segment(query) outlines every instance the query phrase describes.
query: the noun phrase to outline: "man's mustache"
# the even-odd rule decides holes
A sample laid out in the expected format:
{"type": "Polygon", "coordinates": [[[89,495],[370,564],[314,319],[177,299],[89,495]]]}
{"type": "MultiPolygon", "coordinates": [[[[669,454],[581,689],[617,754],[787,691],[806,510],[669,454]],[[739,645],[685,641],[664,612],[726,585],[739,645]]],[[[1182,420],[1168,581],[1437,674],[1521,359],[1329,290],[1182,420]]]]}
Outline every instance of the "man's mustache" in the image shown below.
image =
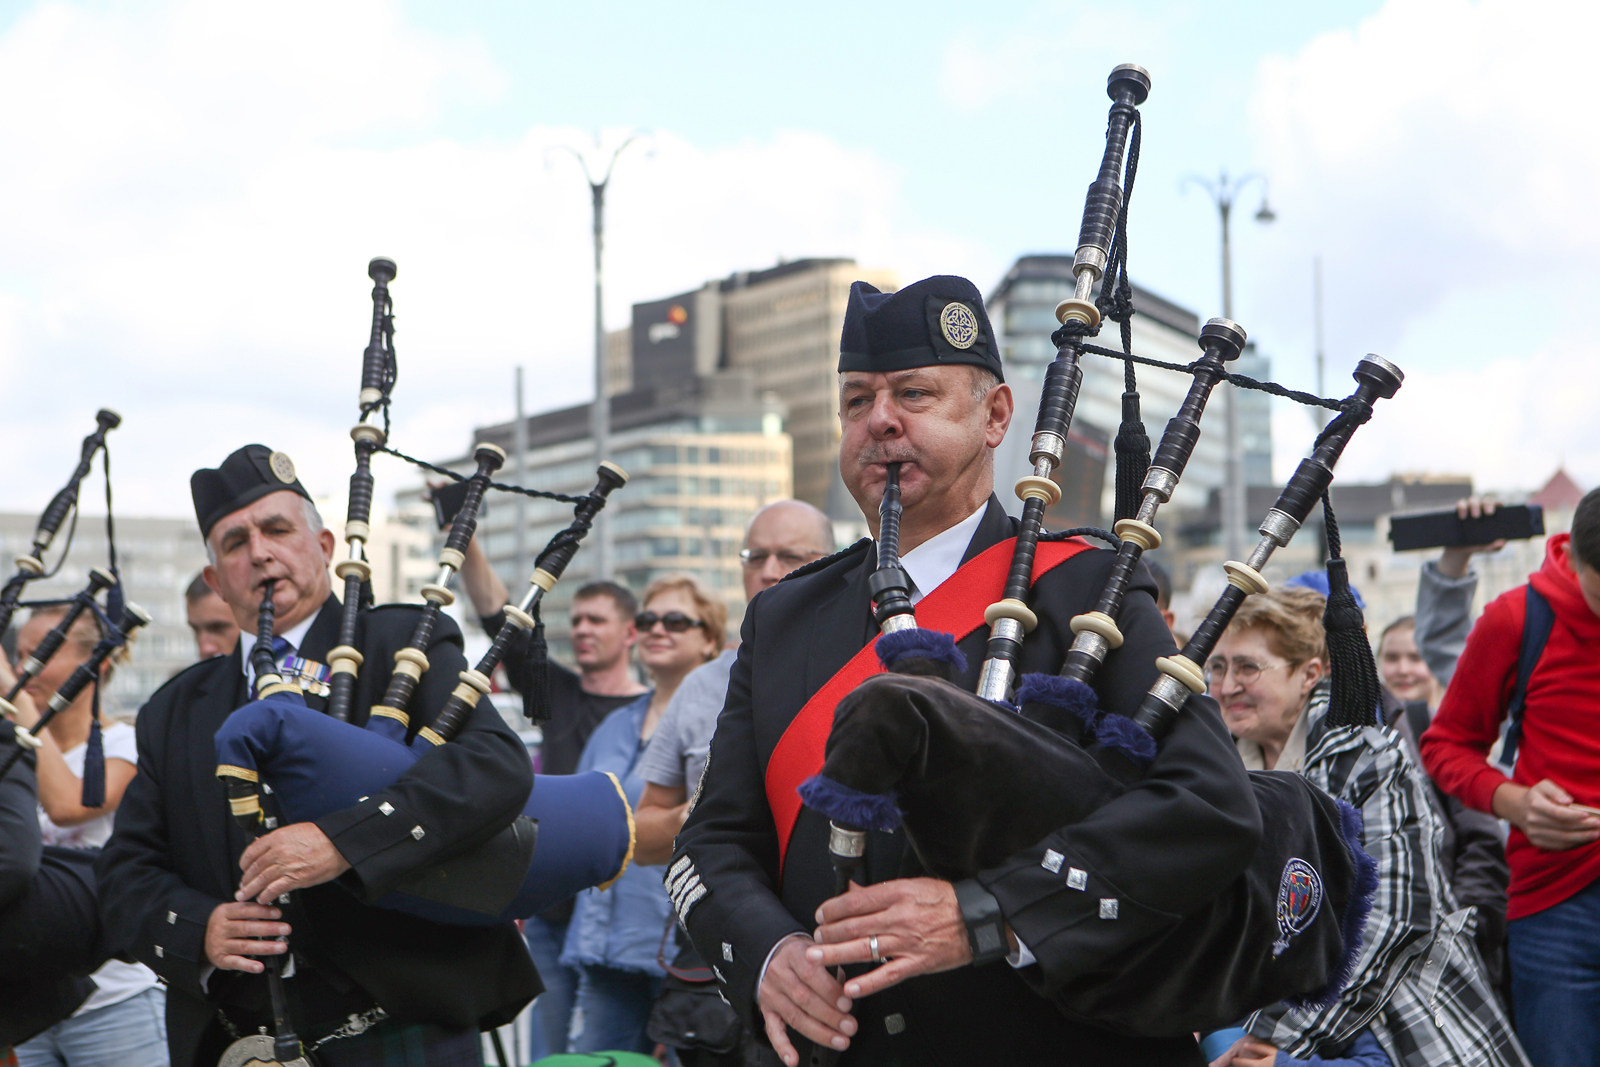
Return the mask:
{"type": "Polygon", "coordinates": [[[874,444],[858,454],[857,465],[863,467],[879,464],[917,462],[920,457],[916,449],[903,450],[890,448],[880,444],[874,444]]]}

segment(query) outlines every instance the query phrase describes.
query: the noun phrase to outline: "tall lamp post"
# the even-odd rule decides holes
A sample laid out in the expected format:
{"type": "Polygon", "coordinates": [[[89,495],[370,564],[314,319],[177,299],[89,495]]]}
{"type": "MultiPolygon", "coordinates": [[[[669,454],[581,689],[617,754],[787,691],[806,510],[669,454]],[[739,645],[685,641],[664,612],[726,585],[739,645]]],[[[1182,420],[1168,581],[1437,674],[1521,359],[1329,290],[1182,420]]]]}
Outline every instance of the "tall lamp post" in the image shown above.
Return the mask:
{"type": "MultiPolygon", "coordinates": [[[[636,135],[629,137],[611,153],[601,176],[597,178],[588,156],[568,146],[560,146],[578,161],[591,190],[594,269],[594,367],[595,397],[591,409],[591,434],[594,439],[596,462],[608,459],[610,427],[610,409],[606,378],[605,337],[603,318],[602,264],[603,258],[605,195],[617,160],[625,149],[641,137],[636,135]]],[[[612,562],[612,538],[609,513],[602,508],[594,525],[596,555],[595,577],[610,578],[612,562]]]]}
{"type": "MultiPolygon", "coordinates": [[[[1237,390],[1230,385],[1226,393],[1225,416],[1226,438],[1225,483],[1222,501],[1222,521],[1227,558],[1240,559],[1244,550],[1243,535],[1247,521],[1243,461],[1240,444],[1237,390]]],[[[1230,219],[1236,196],[1249,185],[1258,182],[1262,185],[1262,202],[1254,217],[1258,223],[1267,224],[1276,218],[1267,201],[1265,177],[1254,172],[1232,180],[1224,169],[1215,180],[1195,176],[1185,177],[1180,188],[1197,185],[1206,190],[1217,209],[1220,221],[1222,310],[1223,318],[1233,319],[1232,296],[1230,219]]]]}

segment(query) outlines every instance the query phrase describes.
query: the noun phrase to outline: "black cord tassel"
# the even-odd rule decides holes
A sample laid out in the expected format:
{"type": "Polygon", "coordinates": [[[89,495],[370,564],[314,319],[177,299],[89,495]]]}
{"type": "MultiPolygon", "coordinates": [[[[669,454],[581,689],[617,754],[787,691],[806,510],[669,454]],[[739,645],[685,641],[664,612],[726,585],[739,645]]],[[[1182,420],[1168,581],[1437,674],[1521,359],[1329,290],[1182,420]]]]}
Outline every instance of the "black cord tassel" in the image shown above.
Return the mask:
{"type": "Polygon", "coordinates": [[[535,613],[536,624],[529,637],[528,658],[531,677],[531,693],[525,694],[526,700],[525,708],[531,721],[538,723],[547,723],[551,717],[551,699],[549,685],[549,667],[548,648],[545,633],[545,625],[536,608],[535,613]]]}
{"type": "Polygon", "coordinates": [[[1151,441],[1141,418],[1140,401],[1132,362],[1125,363],[1125,390],[1122,395],[1122,421],[1114,442],[1114,450],[1116,455],[1115,492],[1115,520],[1136,517],[1141,501],[1141,489],[1151,461],[1151,441]]]}
{"type": "Polygon", "coordinates": [[[1339,533],[1328,492],[1324,491],[1322,499],[1329,556],[1327,567],[1329,590],[1324,619],[1331,674],[1331,700],[1326,722],[1335,727],[1376,725],[1381,698],[1381,688],[1375,661],[1366,633],[1364,616],[1351,591],[1346,562],[1342,557],[1339,533]]]}

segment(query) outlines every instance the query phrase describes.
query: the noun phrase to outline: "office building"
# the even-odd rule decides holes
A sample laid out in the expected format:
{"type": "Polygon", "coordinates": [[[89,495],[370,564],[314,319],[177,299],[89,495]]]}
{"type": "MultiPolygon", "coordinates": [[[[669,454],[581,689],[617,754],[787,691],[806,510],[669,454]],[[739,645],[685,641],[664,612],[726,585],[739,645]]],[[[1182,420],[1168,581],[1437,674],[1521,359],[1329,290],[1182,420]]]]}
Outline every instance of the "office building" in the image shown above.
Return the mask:
{"type": "MultiPolygon", "coordinates": [[[[746,523],[760,506],[792,495],[790,437],[783,431],[784,407],[776,398],[757,396],[748,371],[725,371],[705,376],[663,371],[646,361],[633,362],[634,389],[611,398],[611,459],[629,472],[629,485],[613,493],[608,504],[614,545],[614,578],[640,594],[653,578],[672,571],[692,574],[728,603],[730,631],[736,632],[744,605],[738,553],[746,523]]],[[[596,467],[587,403],[526,418],[525,484],[531,488],[577,495],[594,488],[596,467]]],[[[527,588],[528,573],[517,573],[516,499],[506,494],[491,493],[477,532],[488,558],[516,598],[527,588]]],[[[565,658],[571,591],[595,577],[593,550],[581,547],[561,582],[545,602],[544,614],[553,649],[565,658]]],[[[537,553],[572,520],[572,504],[534,499],[525,504],[524,569],[530,572],[537,553]]],[[[418,523],[431,514],[419,485],[397,495],[398,521],[418,523]]],[[[475,429],[472,447],[487,441],[514,453],[512,422],[475,429]]],[[[469,453],[444,465],[466,474],[475,468],[469,453]]],[[[516,466],[514,457],[499,478],[509,480],[516,466]]]]}

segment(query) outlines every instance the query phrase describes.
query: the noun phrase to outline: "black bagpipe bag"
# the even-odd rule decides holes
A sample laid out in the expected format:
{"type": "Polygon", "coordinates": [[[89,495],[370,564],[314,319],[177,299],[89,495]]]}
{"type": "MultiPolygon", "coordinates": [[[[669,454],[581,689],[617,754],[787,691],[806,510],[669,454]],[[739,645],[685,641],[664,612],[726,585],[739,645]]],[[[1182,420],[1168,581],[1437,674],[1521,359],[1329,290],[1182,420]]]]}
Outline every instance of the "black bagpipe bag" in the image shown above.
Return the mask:
{"type": "MultiPolygon", "coordinates": [[[[839,703],[821,771],[800,788],[807,805],[838,822],[885,830],[901,826],[925,871],[952,882],[992,870],[1123,793],[1143,774],[1137,763],[1149,738],[1127,718],[1098,712],[1091,689],[1068,679],[1029,675],[1017,694],[1026,714],[985,701],[937,677],[890,673],[872,676],[839,703]]],[[[1130,949],[1060,983],[1028,976],[1065,1015],[1103,1027],[1146,1036],[1168,1036],[1220,1028],[1278,1000],[1314,1006],[1331,1002],[1343,988],[1360,950],[1361,933],[1376,884],[1376,863],[1361,850],[1360,814],[1290,772],[1249,772],[1265,833],[1248,867],[1224,891],[1154,929],[1130,949]]]]}

